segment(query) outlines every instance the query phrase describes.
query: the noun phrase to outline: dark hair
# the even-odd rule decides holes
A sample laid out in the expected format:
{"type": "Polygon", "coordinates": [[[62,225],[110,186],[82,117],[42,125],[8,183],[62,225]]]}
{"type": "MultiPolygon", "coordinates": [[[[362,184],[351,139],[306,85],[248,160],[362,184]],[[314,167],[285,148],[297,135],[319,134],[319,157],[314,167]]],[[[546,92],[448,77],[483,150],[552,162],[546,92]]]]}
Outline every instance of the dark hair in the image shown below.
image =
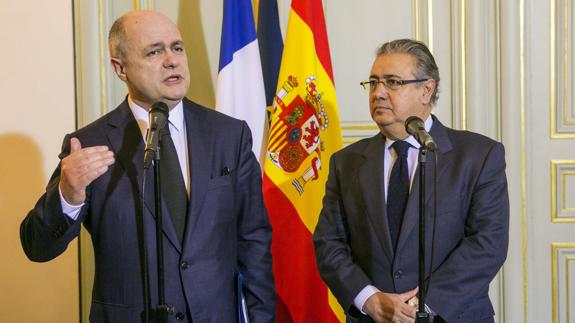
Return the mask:
{"type": "Polygon", "coordinates": [[[409,39],[400,39],[385,43],[376,51],[377,56],[395,53],[403,53],[411,55],[417,60],[414,76],[418,79],[423,79],[427,78],[435,80],[436,86],[430,100],[431,105],[435,104],[438,98],[438,93],[440,78],[439,71],[433,56],[426,45],[420,41],[409,39]]]}

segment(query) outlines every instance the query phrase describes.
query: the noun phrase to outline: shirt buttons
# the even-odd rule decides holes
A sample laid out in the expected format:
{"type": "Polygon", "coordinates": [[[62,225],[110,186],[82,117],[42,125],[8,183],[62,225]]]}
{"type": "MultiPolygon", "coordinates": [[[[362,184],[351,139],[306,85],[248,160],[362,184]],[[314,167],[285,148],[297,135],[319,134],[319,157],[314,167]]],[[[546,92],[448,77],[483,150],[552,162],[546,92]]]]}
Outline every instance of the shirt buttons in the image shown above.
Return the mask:
{"type": "Polygon", "coordinates": [[[401,278],[403,274],[404,273],[400,270],[396,271],[394,274],[394,278],[397,279],[401,278]]]}
{"type": "Polygon", "coordinates": [[[189,265],[186,261],[182,261],[180,264],[180,268],[183,270],[187,270],[189,267],[189,265]]]}

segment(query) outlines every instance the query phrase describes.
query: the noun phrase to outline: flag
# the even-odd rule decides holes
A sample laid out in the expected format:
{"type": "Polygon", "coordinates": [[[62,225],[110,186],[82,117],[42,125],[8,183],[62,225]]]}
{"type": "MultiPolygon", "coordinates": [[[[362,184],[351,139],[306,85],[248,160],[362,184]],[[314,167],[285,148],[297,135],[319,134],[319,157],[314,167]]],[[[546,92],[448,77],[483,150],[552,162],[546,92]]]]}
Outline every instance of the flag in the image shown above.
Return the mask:
{"type": "Polygon", "coordinates": [[[269,137],[264,164],[263,190],[265,202],[273,229],[272,240],[273,265],[278,297],[277,322],[336,322],[345,320],[343,311],[320,277],[316,264],[312,241],[312,234],[318,219],[328,173],[330,155],[342,147],[342,142],[327,34],[321,0],[292,0],[273,110],[270,119],[269,137]]]}
{"type": "Polygon", "coordinates": [[[259,49],[256,33],[251,0],[225,0],[223,17],[219,67],[219,73],[217,79],[216,110],[242,120],[246,121],[252,133],[253,141],[252,149],[259,161],[264,135],[264,129],[266,109],[265,94],[259,49]]]}
{"type": "Polygon", "coordinates": [[[273,101],[276,92],[278,76],[283,48],[283,43],[279,21],[277,0],[264,0],[259,2],[258,6],[257,25],[257,35],[259,46],[262,67],[266,98],[266,105],[269,107],[273,105],[273,101]]]}

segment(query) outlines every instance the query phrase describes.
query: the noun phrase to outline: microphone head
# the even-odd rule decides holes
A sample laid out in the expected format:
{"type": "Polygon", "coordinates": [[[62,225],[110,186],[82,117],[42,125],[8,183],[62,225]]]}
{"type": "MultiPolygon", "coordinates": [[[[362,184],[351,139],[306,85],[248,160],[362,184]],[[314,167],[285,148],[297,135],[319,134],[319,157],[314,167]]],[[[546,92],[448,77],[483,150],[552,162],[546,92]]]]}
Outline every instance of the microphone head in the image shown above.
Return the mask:
{"type": "Polygon", "coordinates": [[[159,101],[153,104],[149,113],[150,123],[150,127],[153,128],[163,129],[166,125],[168,121],[169,109],[167,105],[163,102],[159,101]]]}
{"type": "Polygon", "coordinates": [[[150,112],[154,111],[155,112],[161,113],[167,115],[168,115],[169,111],[169,109],[167,105],[163,102],[159,101],[152,104],[150,112]]]}
{"type": "Polygon", "coordinates": [[[416,134],[418,129],[420,129],[424,128],[424,124],[421,118],[420,118],[416,116],[411,116],[407,118],[405,122],[405,126],[406,132],[410,134],[410,135],[414,135],[416,134]]]}

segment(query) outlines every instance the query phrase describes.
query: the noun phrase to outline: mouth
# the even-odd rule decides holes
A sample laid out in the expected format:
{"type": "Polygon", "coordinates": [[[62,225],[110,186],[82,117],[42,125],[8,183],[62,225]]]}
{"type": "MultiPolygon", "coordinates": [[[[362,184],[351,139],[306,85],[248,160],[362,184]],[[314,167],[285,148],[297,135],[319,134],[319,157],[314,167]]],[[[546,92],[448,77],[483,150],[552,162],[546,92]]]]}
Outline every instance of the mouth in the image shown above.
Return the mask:
{"type": "Polygon", "coordinates": [[[377,112],[392,111],[392,108],[383,106],[376,106],[374,107],[373,108],[373,112],[377,112]]]}
{"type": "Polygon", "coordinates": [[[184,79],[183,78],[181,75],[177,74],[173,74],[164,79],[164,82],[169,83],[176,83],[184,79]]]}

